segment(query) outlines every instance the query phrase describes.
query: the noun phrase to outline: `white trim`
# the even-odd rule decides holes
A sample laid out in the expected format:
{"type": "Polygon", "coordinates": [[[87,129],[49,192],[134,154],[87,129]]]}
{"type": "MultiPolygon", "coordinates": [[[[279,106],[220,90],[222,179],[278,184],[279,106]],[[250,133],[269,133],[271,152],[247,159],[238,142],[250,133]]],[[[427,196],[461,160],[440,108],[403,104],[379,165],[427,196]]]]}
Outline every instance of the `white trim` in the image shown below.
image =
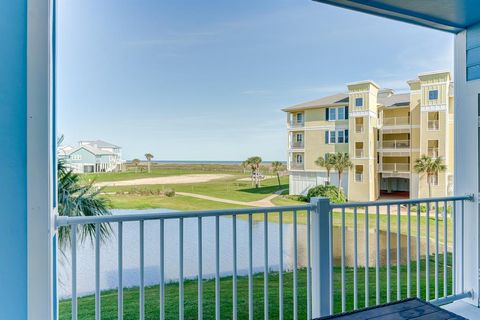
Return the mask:
{"type": "Polygon", "coordinates": [[[447,104],[437,104],[435,105],[422,105],[421,108],[421,112],[425,112],[440,111],[446,111],[447,109],[447,104]]]}
{"type": "Polygon", "coordinates": [[[437,82],[427,83],[422,83],[421,86],[422,88],[426,87],[430,87],[440,85],[446,85],[451,83],[444,81],[441,82],[437,82]]]}
{"type": "Polygon", "coordinates": [[[363,111],[353,111],[349,113],[349,118],[362,117],[367,116],[371,117],[376,118],[378,117],[376,113],[370,110],[365,110],[363,111]]]}
{"type": "Polygon", "coordinates": [[[53,282],[57,280],[53,273],[53,259],[54,255],[52,237],[55,232],[52,208],[53,182],[54,177],[52,153],[53,147],[52,143],[53,139],[52,124],[53,120],[51,104],[51,34],[52,2],[43,0],[28,0],[27,42],[27,170],[28,226],[28,320],[42,320],[53,319],[53,282]]]}

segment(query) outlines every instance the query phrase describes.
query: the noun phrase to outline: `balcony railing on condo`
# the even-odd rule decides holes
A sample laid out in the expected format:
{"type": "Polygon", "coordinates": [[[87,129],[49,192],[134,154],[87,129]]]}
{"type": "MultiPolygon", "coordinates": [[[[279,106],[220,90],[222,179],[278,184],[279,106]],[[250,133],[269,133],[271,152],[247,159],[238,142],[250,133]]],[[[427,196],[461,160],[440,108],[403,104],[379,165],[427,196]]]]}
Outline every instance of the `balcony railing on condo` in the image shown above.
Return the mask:
{"type": "Polygon", "coordinates": [[[383,140],[383,141],[381,144],[382,148],[385,149],[409,149],[410,147],[410,140],[383,140]]]}
{"type": "Polygon", "coordinates": [[[299,149],[304,148],[304,142],[302,141],[295,141],[291,142],[291,148],[294,149],[299,149]]]}
{"type": "Polygon", "coordinates": [[[355,132],[358,133],[363,133],[364,131],[364,125],[362,124],[355,124],[355,132]]]}
{"type": "Polygon", "coordinates": [[[304,165],[303,163],[299,163],[294,162],[290,163],[290,170],[302,170],[304,169],[304,165]]]}
{"type": "Polygon", "coordinates": [[[379,164],[379,171],[382,172],[392,172],[409,173],[410,171],[410,164],[406,163],[381,163],[383,164],[379,164]]]}
{"type": "Polygon", "coordinates": [[[304,122],[302,121],[290,120],[292,121],[288,121],[287,124],[288,128],[295,128],[302,127],[304,126],[304,122]]]}
{"type": "Polygon", "coordinates": [[[428,156],[434,158],[438,158],[439,156],[439,148],[437,147],[431,147],[433,148],[428,148],[428,153],[427,151],[428,156]]]}
{"type": "Polygon", "coordinates": [[[355,181],[358,182],[362,182],[363,180],[363,173],[355,173],[355,181]]]}
{"type": "Polygon", "coordinates": [[[400,126],[409,125],[410,123],[410,119],[408,116],[404,116],[402,117],[385,117],[381,119],[381,122],[383,127],[388,126],[400,126]]]}
{"type": "Polygon", "coordinates": [[[428,130],[434,131],[439,130],[439,120],[428,120],[428,130]]]}
{"type": "Polygon", "coordinates": [[[355,158],[363,158],[364,156],[364,150],[362,149],[355,149],[355,158]]]}
{"type": "Polygon", "coordinates": [[[121,320],[124,314],[124,262],[123,258],[125,225],[138,225],[138,265],[139,319],[145,319],[145,230],[156,230],[152,233],[159,238],[158,275],[159,287],[158,302],[160,319],[166,319],[166,312],[172,304],[178,305],[179,318],[204,318],[204,257],[214,256],[214,273],[215,318],[254,319],[254,309],[263,308],[264,318],[268,320],[272,304],[276,307],[275,313],[286,315],[286,303],[292,303],[293,318],[297,319],[300,312],[308,319],[370,306],[373,299],[374,305],[415,296],[437,304],[445,303],[471,296],[464,286],[464,239],[463,224],[465,201],[473,201],[473,196],[456,196],[452,197],[334,204],[323,198],[313,198],[310,204],[282,207],[231,209],[159,213],[142,213],[87,217],[56,217],[56,228],[62,228],[70,234],[71,265],[71,320],[83,317],[91,311],[78,308],[78,272],[79,228],[88,224],[95,235],[93,273],[80,269],[82,275],[91,276],[95,287],[95,319],[102,317],[101,299],[100,274],[102,242],[99,227],[108,225],[116,231],[116,257],[118,268],[116,276],[118,281],[116,313],[121,320]],[[185,286],[185,244],[195,240],[197,261],[195,276],[198,290],[197,301],[186,301],[185,286]],[[178,268],[178,294],[175,302],[166,299],[165,248],[176,245],[178,268]],[[221,314],[221,286],[221,274],[232,283],[231,314],[221,314]],[[248,294],[246,302],[239,298],[239,277],[239,263],[247,266],[248,294]],[[262,249],[262,271],[253,269],[254,245],[262,249]],[[278,283],[278,303],[270,302],[271,279],[278,283]],[[231,252],[231,263],[221,266],[221,248],[231,252]],[[166,237],[166,224],[175,226],[178,242],[173,243],[174,237],[166,237]],[[256,271],[255,279],[263,278],[263,287],[261,294],[253,285],[256,271]],[[264,227],[254,228],[264,236],[253,237],[254,219],[264,227]],[[185,303],[198,305],[195,311],[185,314],[185,303]],[[306,287],[299,284],[299,272],[306,275],[306,287]],[[185,227],[194,224],[195,233],[185,233],[185,227]],[[291,266],[284,264],[290,247],[291,266]],[[212,240],[212,246],[203,246],[204,238],[212,240]],[[237,224],[246,226],[245,233],[239,231],[237,224]],[[299,240],[306,246],[300,253],[299,240]],[[301,223],[306,232],[298,232],[301,223]],[[284,218],[289,221],[286,229],[283,223],[284,218]],[[238,241],[245,236],[247,244],[238,241]],[[284,299],[287,293],[294,299],[284,299]]]}

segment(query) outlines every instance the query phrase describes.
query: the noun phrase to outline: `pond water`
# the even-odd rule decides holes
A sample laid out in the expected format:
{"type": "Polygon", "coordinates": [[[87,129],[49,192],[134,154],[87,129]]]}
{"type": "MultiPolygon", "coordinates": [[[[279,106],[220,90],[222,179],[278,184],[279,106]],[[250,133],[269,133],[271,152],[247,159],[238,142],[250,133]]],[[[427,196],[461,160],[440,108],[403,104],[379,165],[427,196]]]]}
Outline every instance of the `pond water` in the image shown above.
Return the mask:
{"type": "MultiPolygon", "coordinates": [[[[123,222],[123,287],[139,286],[139,222],[123,222]]],[[[117,234],[117,225],[112,223],[113,235],[101,245],[100,262],[100,290],[113,289],[118,286],[117,234]]],[[[159,221],[145,221],[144,229],[145,241],[145,285],[159,284],[159,252],[160,248],[159,221]]],[[[77,256],[77,289],[79,295],[93,293],[95,289],[95,250],[89,241],[78,245],[77,256]]],[[[165,220],[165,281],[178,281],[179,252],[178,220],[165,220]]],[[[184,219],[184,277],[194,279],[197,275],[197,218],[184,219]]],[[[204,278],[214,277],[215,269],[215,218],[203,218],[203,268],[204,278]]],[[[229,275],[232,271],[232,219],[228,217],[220,217],[220,270],[222,275],[229,275]]],[[[248,271],[248,220],[237,219],[237,266],[239,275],[246,275],[248,271]]],[[[71,280],[70,249],[64,255],[59,257],[58,273],[59,279],[58,289],[60,298],[71,296],[71,280]]],[[[253,266],[255,272],[263,272],[264,261],[263,222],[253,222],[253,266]]],[[[268,222],[268,257],[270,270],[279,270],[279,224],[274,222],[268,222]]],[[[291,270],[293,265],[293,225],[288,223],[282,225],[284,240],[284,270],[291,270]]],[[[307,262],[306,243],[306,226],[298,224],[298,267],[305,267],[307,262]]],[[[346,228],[346,266],[353,266],[353,229],[346,228]]],[[[357,237],[359,266],[365,266],[364,232],[359,230],[357,237]]],[[[334,227],[334,264],[338,265],[340,261],[340,228],[334,227]]],[[[369,255],[369,266],[375,266],[375,230],[371,229],[369,235],[370,242],[369,255]]],[[[380,232],[380,247],[381,263],[385,265],[386,249],[386,232],[380,232]]],[[[151,210],[115,210],[113,214],[128,214],[169,211],[160,209],[151,210]]],[[[391,232],[391,262],[396,263],[396,234],[391,232]]],[[[402,236],[402,263],[406,255],[406,236],[402,236]]],[[[412,257],[415,257],[415,238],[412,236],[412,257]]],[[[425,245],[422,240],[422,253],[425,245]]]]}

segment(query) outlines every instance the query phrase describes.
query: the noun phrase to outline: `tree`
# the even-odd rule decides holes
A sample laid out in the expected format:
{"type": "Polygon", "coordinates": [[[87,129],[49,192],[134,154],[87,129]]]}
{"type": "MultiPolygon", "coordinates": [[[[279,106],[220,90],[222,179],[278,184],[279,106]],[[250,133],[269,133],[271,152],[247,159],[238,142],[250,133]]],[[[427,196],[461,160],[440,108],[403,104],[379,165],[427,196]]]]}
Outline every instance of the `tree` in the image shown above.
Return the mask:
{"type": "Polygon", "coordinates": [[[320,156],[315,160],[315,164],[320,167],[324,167],[326,169],[327,173],[327,183],[325,184],[329,184],[330,182],[330,171],[333,169],[334,165],[333,161],[331,161],[335,158],[331,155],[325,158],[320,156]]]}
{"type": "MultiPolygon", "coordinates": [[[[64,165],[63,161],[59,161],[57,166],[58,174],[58,214],[61,216],[98,216],[111,214],[108,209],[109,205],[106,199],[100,197],[99,195],[102,189],[97,188],[93,185],[93,181],[86,184],[82,183],[79,175],[75,173],[64,165]]],[[[83,241],[88,238],[92,241],[95,239],[96,231],[96,224],[86,224],[81,226],[78,232],[80,241],[83,241]]],[[[62,250],[70,244],[70,227],[60,227],[58,231],[59,246],[62,250]]],[[[100,235],[103,240],[111,234],[111,228],[109,224],[99,224],[100,235]]]]}
{"type": "Polygon", "coordinates": [[[333,168],[338,172],[338,188],[341,189],[341,183],[343,172],[347,169],[353,168],[353,164],[350,158],[348,153],[337,152],[339,153],[332,155],[328,158],[332,157],[333,168]]]}
{"type": "Polygon", "coordinates": [[[262,158],[258,156],[253,156],[248,158],[245,162],[251,169],[251,173],[252,183],[253,185],[254,183],[256,188],[259,188],[260,184],[260,172],[259,172],[261,161],[262,163],[262,158]]]}
{"type": "Polygon", "coordinates": [[[147,158],[148,173],[150,173],[151,169],[150,171],[151,160],[155,157],[150,153],[146,153],[145,156],[146,160],[147,158]]]}
{"type": "Polygon", "coordinates": [[[433,180],[440,172],[444,172],[446,170],[446,166],[443,162],[443,159],[440,157],[433,158],[427,155],[423,155],[415,161],[415,165],[414,168],[417,173],[422,174],[426,174],[427,178],[428,190],[430,199],[432,196],[432,184],[433,180]]]}
{"type": "Polygon", "coordinates": [[[279,188],[281,185],[281,184],[279,172],[284,171],[284,165],[282,162],[278,161],[273,161],[271,164],[272,169],[275,174],[276,172],[279,188]]]}
{"type": "Polygon", "coordinates": [[[135,168],[135,172],[137,172],[138,168],[138,165],[142,162],[138,159],[136,158],[132,160],[132,164],[133,164],[135,168]]]}

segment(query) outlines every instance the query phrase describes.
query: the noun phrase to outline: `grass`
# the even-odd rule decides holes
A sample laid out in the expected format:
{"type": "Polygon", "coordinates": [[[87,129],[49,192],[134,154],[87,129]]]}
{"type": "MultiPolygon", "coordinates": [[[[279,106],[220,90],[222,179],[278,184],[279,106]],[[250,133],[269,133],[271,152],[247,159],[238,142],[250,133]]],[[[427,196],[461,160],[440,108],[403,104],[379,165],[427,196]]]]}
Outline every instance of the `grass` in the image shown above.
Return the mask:
{"type": "Polygon", "coordinates": [[[173,189],[177,192],[185,192],[244,202],[248,202],[260,200],[270,195],[279,190],[288,189],[287,177],[282,178],[282,185],[279,186],[276,178],[263,180],[260,188],[252,188],[250,181],[239,181],[237,180],[246,177],[242,175],[232,175],[231,177],[213,180],[208,182],[188,184],[143,185],[133,186],[118,186],[106,187],[103,189],[104,195],[111,203],[112,208],[119,209],[165,208],[180,210],[193,210],[212,209],[235,208],[243,207],[240,205],[229,205],[224,203],[212,201],[205,202],[195,198],[177,195],[171,198],[163,196],[153,195],[141,195],[136,193],[146,194],[150,192],[154,193],[169,189],[173,189]],[[206,203],[210,206],[205,207],[206,203]]]}
{"type": "MultiPolygon", "coordinates": [[[[185,319],[197,319],[197,280],[186,280],[184,284],[185,314],[185,319]]],[[[220,307],[222,319],[231,319],[232,311],[232,277],[222,277],[220,283],[220,307]]],[[[215,281],[206,279],[203,283],[203,313],[204,319],[215,319],[215,281]]],[[[145,287],[145,319],[159,319],[159,285],[145,287]]],[[[129,288],[124,290],[124,319],[139,319],[139,288],[129,288]]],[[[166,319],[173,319],[178,318],[178,283],[170,283],[165,286],[165,311],[166,319]]],[[[117,290],[109,290],[101,292],[101,305],[102,319],[117,319],[117,290]]],[[[279,273],[271,272],[268,276],[269,319],[278,319],[278,285],[279,273]]],[[[253,283],[254,319],[263,318],[264,306],[263,286],[264,282],[263,274],[255,274],[253,283]]],[[[298,313],[299,319],[306,319],[307,281],[307,273],[305,268],[298,271],[298,313]]],[[[238,319],[248,319],[248,278],[243,276],[238,278],[238,319]]],[[[284,272],[284,319],[293,319],[293,274],[289,272],[284,272]]],[[[82,320],[93,319],[95,314],[95,298],[92,294],[78,299],[78,319],[82,320]]],[[[352,310],[354,306],[354,273],[353,268],[345,268],[345,302],[346,310],[352,310]]],[[[337,265],[334,269],[333,295],[335,314],[341,312],[341,270],[337,265]]],[[[358,268],[358,308],[365,307],[365,268],[358,268]]],[[[380,303],[385,303],[387,299],[387,268],[383,267],[379,269],[380,283],[380,303]]],[[[369,291],[368,300],[370,306],[376,304],[375,285],[375,268],[368,268],[369,284],[369,291]]],[[[402,265],[400,271],[400,299],[407,298],[407,267],[402,265]]],[[[71,319],[71,301],[67,299],[59,302],[60,319],[71,319]]],[[[426,299],[426,287],[425,260],[420,260],[420,297],[426,299]]],[[[433,299],[435,295],[434,257],[430,256],[430,267],[429,279],[430,283],[430,292],[429,299],[433,299]]],[[[391,301],[397,300],[397,270],[395,265],[391,270],[391,301]]],[[[439,255],[439,283],[438,288],[439,296],[443,296],[443,256],[439,255]]],[[[411,263],[411,295],[416,296],[416,262],[411,263]]],[[[447,270],[448,283],[447,292],[451,294],[451,269],[449,264],[447,270]]],[[[451,263],[451,255],[449,254],[447,263],[451,263]]]]}

